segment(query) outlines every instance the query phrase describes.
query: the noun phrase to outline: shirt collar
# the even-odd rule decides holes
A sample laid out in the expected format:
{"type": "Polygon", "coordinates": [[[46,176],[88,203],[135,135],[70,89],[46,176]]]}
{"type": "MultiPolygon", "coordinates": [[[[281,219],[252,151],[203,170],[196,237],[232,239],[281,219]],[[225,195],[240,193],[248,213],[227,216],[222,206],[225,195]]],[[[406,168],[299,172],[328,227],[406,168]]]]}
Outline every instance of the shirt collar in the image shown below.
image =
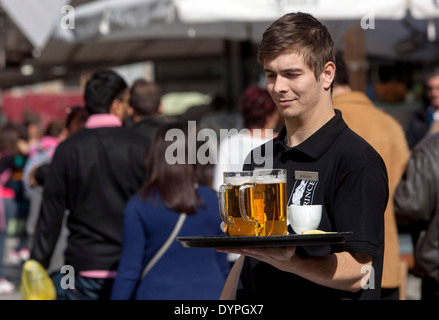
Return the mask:
{"type": "Polygon", "coordinates": [[[285,141],[286,135],[286,130],[285,126],[283,127],[278,135],[275,139],[275,150],[279,152],[290,151],[298,151],[316,160],[320,158],[328,149],[336,138],[347,126],[342,117],[341,111],[336,109],[335,110],[335,116],[328,121],[328,122],[302,143],[292,148],[286,145],[285,141]]]}
{"type": "Polygon", "coordinates": [[[85,127],[86,128],[110,127],[118,127],[122,126],[122,123],[120,119],[116,116],[112,114],[94,114],[89,116],[86,122],[85,127]]]}

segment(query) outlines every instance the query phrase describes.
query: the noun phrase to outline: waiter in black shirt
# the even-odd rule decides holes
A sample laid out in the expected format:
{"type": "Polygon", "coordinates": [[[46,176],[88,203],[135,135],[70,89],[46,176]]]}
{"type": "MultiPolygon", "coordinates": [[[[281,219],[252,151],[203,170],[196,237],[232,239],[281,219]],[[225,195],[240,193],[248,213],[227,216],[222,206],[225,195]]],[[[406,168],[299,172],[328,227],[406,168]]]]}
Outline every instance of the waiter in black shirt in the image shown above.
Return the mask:
{"type": "Polygon", "coordinates": [[[259,49],[258,58],[265,71],[267,87],[285,124],[278,136],[272,142],[261,146],[262,150],[253,150],[250,154],[250,164],[244,166],[244,170],[256,169],[262,161],[257,156],[273,157],[273,167],[287,169],[287,192],[288,206],[294,202],[300,204],[319,204],[323,206],[322,217],[319,230],[339,232],[352,231],[353,233],[342,246],[253,248],[231,249],[220,250],[241,254],[241,258],[235,263],[223,292],[222,299],[291,299],[379,299],[384,247],[384,213],[388,198],[388,185],[386,168],[380,156],[369,144],[347,127],[340,111],[334,109],[332,102],[332,84],[336,70],[334,43],[326,27],[308,13],[291,13],[279,18],[265,31],[259,49]]]}

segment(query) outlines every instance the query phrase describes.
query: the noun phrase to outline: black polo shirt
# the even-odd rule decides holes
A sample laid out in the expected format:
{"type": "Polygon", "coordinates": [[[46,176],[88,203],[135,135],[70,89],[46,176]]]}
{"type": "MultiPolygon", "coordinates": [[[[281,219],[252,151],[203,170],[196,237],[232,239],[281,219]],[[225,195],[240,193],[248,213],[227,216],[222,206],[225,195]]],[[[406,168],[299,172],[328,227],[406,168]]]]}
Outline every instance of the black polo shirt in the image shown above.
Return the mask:
{"type": "MultiPolygon", "coordinates": [[[[380,293],[384,246],[384,213],[388,199],[388,184],[386,167],[380,156],[365,140],[348,128],[343,119],[340,111],[336,109],[336,115],[303,143],[293,148],[286,145],[286,131],[285,126],[276,138],[270,143],[265,144],[251,152],[244,166],[245,171],[265,166],[263,160],[272,153],[274,168],[285,168],[287,172],[287,194],[288,204],[323,204],[322,218],[319,229],[326,231],[353,231],[344,245],[298,247],[295,253],[300,255],[317,256],[343,251],[369,254],[374,258],[372,263],[374,278],[367,284],[368,288],[354,294],[321,286],[292,274],[281,271],[269,265],[254,259],[246,258],[236,298],[254,298],[271,299],[275,298],[320,299],[379,299],[380,293]],[[286,287],[291,288],[286,295],[285,291],[286,287]]],[[[364,276],[371,270],[364,269],[364,276]]]]}

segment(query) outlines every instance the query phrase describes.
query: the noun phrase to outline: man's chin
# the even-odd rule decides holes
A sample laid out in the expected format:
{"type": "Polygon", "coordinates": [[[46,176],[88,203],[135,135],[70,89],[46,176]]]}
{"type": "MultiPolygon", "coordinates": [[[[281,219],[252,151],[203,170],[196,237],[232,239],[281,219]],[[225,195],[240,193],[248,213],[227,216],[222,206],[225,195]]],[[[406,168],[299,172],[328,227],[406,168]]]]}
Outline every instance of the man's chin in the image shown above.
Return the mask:
{"type": "Polygon", "coordinates": [[[285,120],[297,118],[299,115],[296,111],[289,109],[285,109],[281,112],[280,113],[281,117],[285,120]]]}

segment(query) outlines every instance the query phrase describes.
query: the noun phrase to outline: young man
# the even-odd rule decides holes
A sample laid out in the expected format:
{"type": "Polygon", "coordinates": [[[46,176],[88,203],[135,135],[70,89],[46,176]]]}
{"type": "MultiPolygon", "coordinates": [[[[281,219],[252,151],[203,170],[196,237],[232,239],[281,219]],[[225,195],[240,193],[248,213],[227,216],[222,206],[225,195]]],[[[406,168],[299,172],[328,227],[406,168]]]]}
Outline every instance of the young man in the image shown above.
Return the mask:
{"type": "Polygon", "coordinates": [[[274,168],[287,168],[287,197],[289,206],[293,199],[301,204],[323,204],[323,211],[319,229],[326,231],[353,231],[344,245],[295,247],[251,248],[227,249],[221,251],[243,254],[232,269],[221,298],[256,299],[314,299],[379,299],[384,247],[384,212],[388,198],[388,185],[386,168],[381,158],[375,150],[359,136],[349,129],[343,120],[340,111],[334,110],[331,93],[335,72],[335,55],[333,42],[327,29],[311,15],[303,13],[292,13],[279,18],[264,33],[259,50],[259,61],[263,66],[267,82],[267,88],[276,104],[280,115],[284,118],[285,126],[274,140],[272,151],[262,145],[260,150],[250,152],[251,165],[244,165],[244,170],[255,169],[260,162],[256,155],[272,155],[274,168]]]}
{"type": "Polygon", "coordinates": [[[109,299],[122,248],[122,236],[123,214],[126,202],[140,187],[144,177],[144,168],[143,163],[145,150],[148,140],[140,134],[121,126],[128,115],[128,106],[129,92],[125,81],[115,71],[103,70],[93,74],[86,84],[84,96],[86,107],[90,114],[84,129],[71,136],[58,146],[45,181],[43,200],[35,234],[31,257],[47,267],[49,263],[62,226],[64,211],[69,210],[67,225],[69,236],[65,253],[65,263],[74,268],[74,290],[72,286],[73,279],[67,288],[58,281],[54,282],[58,292],[62,292],[67,299],[109,299]]]}

